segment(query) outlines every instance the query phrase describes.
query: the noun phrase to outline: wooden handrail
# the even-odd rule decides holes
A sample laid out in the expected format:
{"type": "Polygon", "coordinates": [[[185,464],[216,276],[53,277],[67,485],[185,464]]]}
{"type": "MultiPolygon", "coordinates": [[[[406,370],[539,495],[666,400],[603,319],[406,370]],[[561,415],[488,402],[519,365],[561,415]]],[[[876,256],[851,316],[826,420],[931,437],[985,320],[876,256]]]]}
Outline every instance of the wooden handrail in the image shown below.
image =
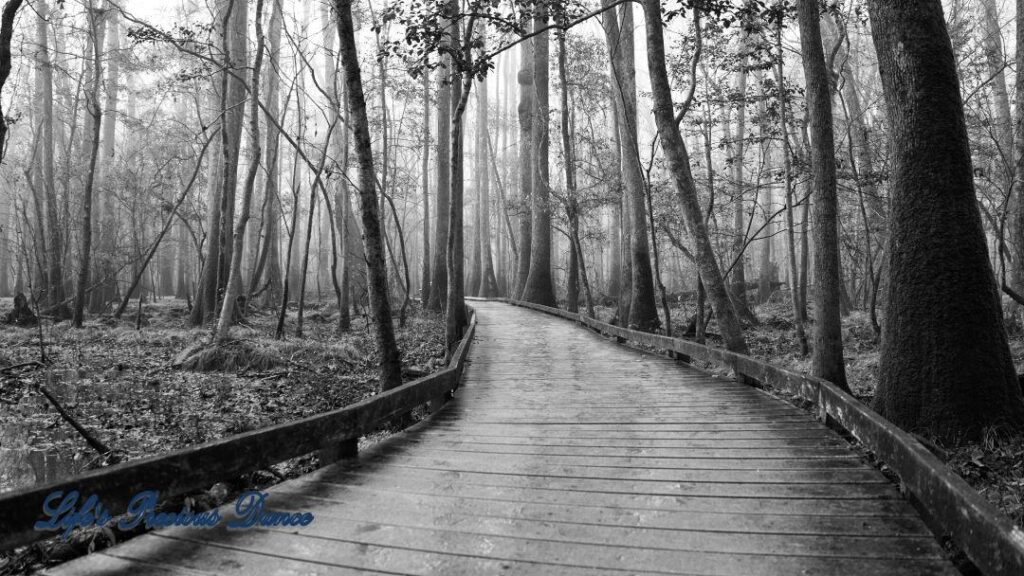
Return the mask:
{"type": "Polygon", "coordinates": [[[818,417],[846,430],[898,474],[905,492],[909,493],[933,531],[941,538],[948,538],[960,548],[983,573],[989,576],[1019,576],[1024,574],[1024,532],[910,435],[828,381],[783,369],[751,357],[681,339],[627,329],[555,308],[509,299],[497,299],[511,304],[554,315],[583,324],[600,333],[659,349],[674,352],[687,362],[697,360],[725,365],[745,381],[771,386],[815,403],[818,417]]]}
{"type": "Polygon", "coordinates": [[[468,307],[470,321],[468,328],[445,369],[340,409],[260,429],[151,457],[88,472],[76,477],[14,491],[0,495],[0,550],[6,550],[52,536],[51,532],[36,531],[32,527],[42,515],[43,501],[52,492],[77,490],[82,496],[97,495],[105,508],[114,515],[123,513],[132,496],[143,490],[159,490],[162,500],[203,490],[217,482],[237,477],[279,462],[354,440],[374,430],[381,422],[409,412],[418,406],[445,397],[457,388],[476,327],[476,314],[468,307]]]}

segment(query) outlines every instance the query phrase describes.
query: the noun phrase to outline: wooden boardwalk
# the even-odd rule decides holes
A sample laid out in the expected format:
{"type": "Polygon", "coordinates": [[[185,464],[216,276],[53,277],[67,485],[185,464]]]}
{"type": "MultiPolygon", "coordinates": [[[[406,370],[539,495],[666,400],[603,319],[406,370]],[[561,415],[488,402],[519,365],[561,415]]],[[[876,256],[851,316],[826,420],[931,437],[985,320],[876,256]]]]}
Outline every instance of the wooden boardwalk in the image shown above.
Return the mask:
{"type": "Polygon", "coordinates": [[[687,574],[753,576],[767,574],[956,574],[930,531],[889,481],[807,413],[752,388],[708,375],[670,360],[630,350],[558,318],[505,304],[475,301],[479,324],[464,382],[455,399],[436,416],[362,453],[361,457],[273,487],[269,501],[276,510],[312,510],[317,517],[309,527],[294,529],[163,529],[50,570],[51,575],[92,574],[430,574],[434,575],[513,574],[687,574]]]}

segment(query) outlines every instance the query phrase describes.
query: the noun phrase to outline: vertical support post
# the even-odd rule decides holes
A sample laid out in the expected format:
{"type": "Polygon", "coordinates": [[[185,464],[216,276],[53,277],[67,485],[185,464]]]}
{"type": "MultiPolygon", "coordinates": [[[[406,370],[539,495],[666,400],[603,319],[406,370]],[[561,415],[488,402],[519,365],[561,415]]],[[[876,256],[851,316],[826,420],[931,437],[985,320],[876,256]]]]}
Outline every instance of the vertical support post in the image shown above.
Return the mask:
{"type": "Polygon", "coordinates": [[[341,460],[352,459],[358,457],[358,442],[359,438],[350,438],[336,443],[332,443],[316,452],[319,459],[320,467],[324,467],[341,460]]]}

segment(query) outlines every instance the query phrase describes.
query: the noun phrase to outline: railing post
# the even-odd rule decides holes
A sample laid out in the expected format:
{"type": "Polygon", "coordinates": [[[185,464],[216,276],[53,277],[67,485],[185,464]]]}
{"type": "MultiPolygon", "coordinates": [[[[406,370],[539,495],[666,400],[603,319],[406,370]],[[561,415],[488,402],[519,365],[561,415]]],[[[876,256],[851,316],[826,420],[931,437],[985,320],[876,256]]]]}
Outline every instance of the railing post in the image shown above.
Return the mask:
{"type": "Polygon", "coordinates": [[[450,391],[427,402],[426,408],[429,413],[433,414],[440,410],[442,406],[452,399],[454,394],[450,391]]]}
{"type": "Polygon", "coordinates": [[[673,359],[681,363],[692,364],[692,359],[689,355],[673,350],[669,350],[670,354],[673,359]]]}
{"type": "Polygon", "coordinates": [[[350,438],[330,445],[321,449],[317,452],[321,468],[342,460],[356,458],[358,455],[358,442],[359,438],[350,438]]]}

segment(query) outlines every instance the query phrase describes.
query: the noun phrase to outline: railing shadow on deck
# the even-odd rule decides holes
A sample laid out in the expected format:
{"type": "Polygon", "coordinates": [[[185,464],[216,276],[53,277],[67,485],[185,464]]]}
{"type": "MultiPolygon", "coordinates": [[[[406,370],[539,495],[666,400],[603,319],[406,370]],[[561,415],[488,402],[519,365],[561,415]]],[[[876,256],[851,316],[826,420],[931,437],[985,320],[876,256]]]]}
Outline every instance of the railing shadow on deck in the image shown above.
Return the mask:
{"type": "Polygon", "coordinates": [[[620,342],[629,341],[671,353],[676,359],[689,363],[696,360],[728,367],[740,381],[757,386],[766,386],[783,391],[814,403],[818,420],[848,432],[900,477],[902,492],[915,504],[925,521],[941,540],[948,539],[958,546],[983,573],[989,576],[1024,576],[1024,530],[1018,527],[910,435],[828,381],[783,369],[751,357],[677,338],[627,329],[602,322],[582,314],[506,298],[495,300],[557,316],[584,325],[601,334],[613,337],[620,342]]]}
{"type": "Polygon", "coordinates": [[[14,491],[0,495],[0,552],[53,536],[53,532],[33,530],[34,524],[40,518],[45,498],[54,491],[78,491],[82,499],[94,493],[112,515],[123,514],[133,495],[144,490],[159,490],[161,501],[198,492],[220,481],[229,480],[283,461],[315,452],[320,452],[322,465],[342,457],[354,457],[359,437],[376,430],[380,424],[427,403],[434,409],[449,399],[459,385],[476,326],[476,313],[471,307],[467,307],[470,321],[446,368],[424,377],[343,408],[150,457],[88,472],[76,477],[14,491]]]}

